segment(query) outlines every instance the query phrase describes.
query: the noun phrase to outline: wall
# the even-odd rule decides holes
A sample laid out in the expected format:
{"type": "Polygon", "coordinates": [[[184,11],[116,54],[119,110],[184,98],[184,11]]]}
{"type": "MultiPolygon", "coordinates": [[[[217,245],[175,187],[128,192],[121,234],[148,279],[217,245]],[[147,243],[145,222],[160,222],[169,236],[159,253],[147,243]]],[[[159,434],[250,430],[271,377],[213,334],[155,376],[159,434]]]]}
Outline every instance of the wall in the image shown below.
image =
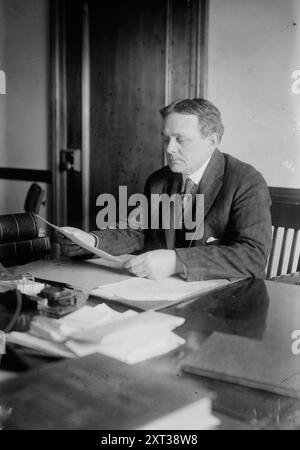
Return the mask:
{"type": "MultiPolygon", "coordinates": [[[[0,95],[0,157],[1,159],[6,147],[5,142],[6,135],[5,133],[6,111],[6,95],[0,95]]],[[[5,62],[5,53],[4,38],[5,34],[4,19],[4,1],[0,0],[0,70],[4,70],[5,62]]],[[[1,190],[0,188],[0,200],[1,198],[1,190]]]]}
{"type": "MultiPolygon", "coordinates": [[[[49,134],[48,117],[49,113],[48,102],[48,91],[49,79],[48,70],[49,59],[48,0],[0,0],[0,68],[6,72],[7,92],[5,96],[0,96],[0,167],[14,167],[28,169],[48,169],[48,138],[49,134]]],[[[0,180],[0,213],[6,213],[22,211],[26,192],[31,183],[11,180],[0,180]]]]}
{"type": "Polygon", "coordinates": [[[225,125],[225,135],[221,146],[222,150],[252,164],[261,171],[269,185],[283,187],[300,188],[300,97],[291,93],[292,80],[291,75],[293,71],[300,68],[300,4],[298,0],[210,0],[209,45],[208,56],[209,60],[208,75],[208,98],[215,102],[222,112],[225,125]]]}

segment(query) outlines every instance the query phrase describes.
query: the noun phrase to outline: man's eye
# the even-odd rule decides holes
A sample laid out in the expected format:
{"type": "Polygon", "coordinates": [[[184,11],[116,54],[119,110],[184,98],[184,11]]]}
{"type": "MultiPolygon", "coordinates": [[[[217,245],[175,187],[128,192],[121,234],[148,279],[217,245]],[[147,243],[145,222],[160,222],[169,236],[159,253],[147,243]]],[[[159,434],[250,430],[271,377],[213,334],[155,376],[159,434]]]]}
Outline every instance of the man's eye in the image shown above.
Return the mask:
{"type": "Polygon", "coordinates": [[[170,139],[171,138],[165,137],[163,139],[163,143],[167,145],[169,143],[170,139]]]}
{"type": "Polygon", "coordinates": [[[180,144],[185,142],[185,139],[180,137],[176,137],[178,138],[176,139],[179,144],[180,142],[180,144]]]}

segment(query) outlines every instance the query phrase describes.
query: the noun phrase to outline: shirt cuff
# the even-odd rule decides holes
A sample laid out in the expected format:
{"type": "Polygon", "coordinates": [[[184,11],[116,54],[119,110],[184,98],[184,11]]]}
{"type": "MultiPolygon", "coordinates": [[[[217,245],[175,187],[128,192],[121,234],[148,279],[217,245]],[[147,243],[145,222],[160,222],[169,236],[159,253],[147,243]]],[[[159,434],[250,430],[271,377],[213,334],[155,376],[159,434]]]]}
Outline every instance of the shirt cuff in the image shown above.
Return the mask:
{"type": "Polygon", "coordinates": [[[99,237],[97,236],[98,235],[92,232],[88,233],[93,236],[95,239],[94,245],[92,245],[96,248],[99,248],[99,237]]]}

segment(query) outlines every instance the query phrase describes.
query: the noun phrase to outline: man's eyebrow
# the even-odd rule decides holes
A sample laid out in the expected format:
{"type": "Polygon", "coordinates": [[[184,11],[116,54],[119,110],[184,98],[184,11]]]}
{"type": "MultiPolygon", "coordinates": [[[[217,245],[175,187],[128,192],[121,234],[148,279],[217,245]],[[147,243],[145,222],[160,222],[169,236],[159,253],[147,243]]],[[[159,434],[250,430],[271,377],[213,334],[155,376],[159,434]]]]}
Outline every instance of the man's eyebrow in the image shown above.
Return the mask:
{"type": "Polygon", "coordinates": [[[184,132],[180,133],[174,133],[169,135],[167,134],[162,131],[161,134],[161,136],[166,136],[164,137],[172,136],[181,137],[185,137],[185,133],[184,132]]]}

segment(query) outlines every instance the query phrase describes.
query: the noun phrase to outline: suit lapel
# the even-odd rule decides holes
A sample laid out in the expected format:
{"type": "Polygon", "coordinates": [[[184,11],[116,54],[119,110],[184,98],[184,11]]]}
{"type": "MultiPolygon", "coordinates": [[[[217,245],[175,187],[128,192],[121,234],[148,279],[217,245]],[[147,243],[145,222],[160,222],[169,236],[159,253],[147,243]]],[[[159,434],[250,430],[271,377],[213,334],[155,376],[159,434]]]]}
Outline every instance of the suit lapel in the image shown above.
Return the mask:
{"type": "MultiPolygon", "coordinates": [[[[200,183],[198,187],[197,194],[204,194],[204,216],[202,220],[196,225],[198,230],[207,215],[213,204],[223,184],[224,171],[225,167],[225,162],[223,154],[216,148],[212,155],[208,165],[204,173],[200,183]]],[[[200,239],[199,244],[201,245],[205,243],[204,238],[200,239]]],[[[190,246],[191,246],[193,241],[190,241],[190,246]]]]}
{"type": "Polygon", "coordinates": [[[225,163],[223,154],[217,148],[213,153],[208,165],[204,173],[198,189],[197,193],[204,194],[204,218],[205,218],[218,194],[220,190],[223,183],[224,171],[225,167],[225,163]]]}

